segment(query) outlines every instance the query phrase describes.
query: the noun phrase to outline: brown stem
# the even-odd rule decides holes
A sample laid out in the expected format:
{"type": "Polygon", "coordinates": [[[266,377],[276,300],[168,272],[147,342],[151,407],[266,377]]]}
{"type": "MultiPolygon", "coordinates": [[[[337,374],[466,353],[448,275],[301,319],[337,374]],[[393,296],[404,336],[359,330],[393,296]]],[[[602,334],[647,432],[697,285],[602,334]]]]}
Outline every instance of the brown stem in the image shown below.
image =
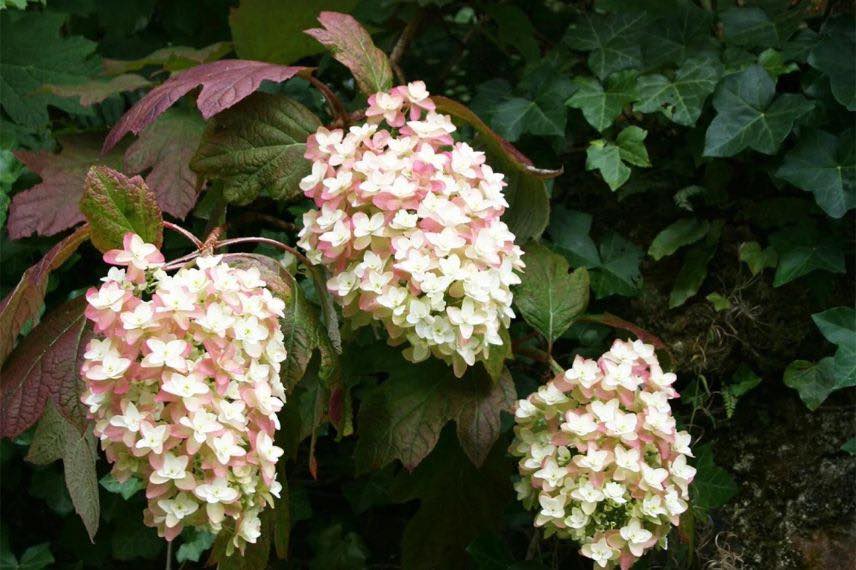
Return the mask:
{"type": "Polygon", "coordinates": [[[202,241],[200,240],[189,231],[182,227],[178,225],[168,221],[163,221],[163,226],[182,235],[193,243],[198,249],[202,247],[202,241]]]}
{"type": "Polygon", "coordinates": [[[217,248],[246,243],[256,243],[269,245],[292,254],[307,267],[312,267],[311,263],[304,255],[294,248],[276,240],[262,237],[242,237],[238,238],[232,238],[218,242],[213,246],[217,248]]]}
{"type": "Polygon", "coordinates": [[[424,16],[424,11],[420,10],[413,19],[409,21],[395,45],[391,53],[389,60],[391,66],[400,84],[406,83],[405,77],[400,65],[400,61],[403,56],[405,51],[412,40],[424,16]]]}
{"type": "Polygon", "coordinates": [[[338,121],[342,122],[343,126],[346,126],[348,121],[348,114],[342,102],[326,84],[309,74],[308,79],[311,84],[322,93],[328,105],[330,112],[334,119],[334,121],[338,121]]]}
{"type": "Polygon", "coordinates": [[[221,225],[213,228],[206,238],[205,241],[200,248],[199,247],[200,252],[212,252],[217,245],[218,239],[225,229],[225,225],[221,225]]]}

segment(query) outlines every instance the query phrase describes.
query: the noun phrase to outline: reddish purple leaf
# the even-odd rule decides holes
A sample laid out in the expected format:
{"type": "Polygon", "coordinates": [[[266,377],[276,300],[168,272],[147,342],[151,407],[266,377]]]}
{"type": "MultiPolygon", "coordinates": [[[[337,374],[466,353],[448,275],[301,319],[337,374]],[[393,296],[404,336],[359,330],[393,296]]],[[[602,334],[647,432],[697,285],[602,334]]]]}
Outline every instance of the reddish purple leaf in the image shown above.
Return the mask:
{"type": "Polygon", "coordinates": [[[15,437],[34,424],[41,416],[48,401],[53,401],[62,415],[82,431],[86,422],[84,409],[79,401],[80,387],[79,370],[85,346],[91,335],[84,313],[86,302],[85,297],[79,297],[64,304],[53,311],[25,338],[4,367],[0,387],[0,437],[15,437]]]}
{"type": "Polygon", "coordinates": [[[531,160],[509,142],[494,131],[471,110],[463,104],[443,96],[435,95],[431,99],[436,103],[437,112],[446,113],[471,125],[478,133],[484,137],[484,143],[490,151],[500,154],[505,158],[519,171],[542,179],[554,178],[562,174],[563,170],[542,169],[535,167],[531,160]]]}
{"type": "Polygon", "coordinates": [[[282,82],[302,72],[309,72],[307,67],[285,66],[249,60],[222,60],[193,67],[174,76],[151,91],[133,106],[120,120],[109,133],[104,143],[103,152],[110,151],[127,132],[138,134],[183,96],[198,87],[202,88],[197,98],[197,107],[206,119],[234,105],[257,90],[263,81],[282,82]]]}
{"type": "Polygon", "coordinates": [[[90,230],[89,226],[83,226],[52,247],[40,261],[26,270],[16,286],[0,303],[0,366],[4,363],[8,355],[12,352],[19,333],[27,322],[38,319],[43,304],[50,273],[65,262],[89,236],[90,230]]]}
{"type": "Polygon", "coordinates": [[[379,91],[385,91],[392,87],[393,78],[391,66],[385,53],[374,45],[370,35],[355,18],[347,14],[328,11],[322,11],[317,19],[324,27],[305,30],[306,33],[328,48],[335,59],[347,67],[352,73],[361,91],[368,96],[379,91]]]}
{"type": "Polygon", "coordinates": [[[138,139],[131,144],[125,154],[125,167],[129,174],[139,174],[149,169],[144,181],[156,196],[159,207],[165,212],[183,220],[197,202],[197,176],[190,168],[189,163],[200,142],[205,123],[193,112],[180,109],[171,109],[143,131],[138,139]]]}
{"type": "Polygon", "coordinates": [[[85,220],[78,207],[78,202],[83,193],[85,176],[91,166],[100,164],[121,168],[121,154],[117,152],[103,157],[100,153],[100,137],[88,135],[77,135],[59,139],[62,147],[61,153],[17,151],[15,156],[42,179],[40,183],[15,195],[11,203],[7,228],[11,239],[19,239],[35,233],[41,235],[54,235],[85,220]]]}

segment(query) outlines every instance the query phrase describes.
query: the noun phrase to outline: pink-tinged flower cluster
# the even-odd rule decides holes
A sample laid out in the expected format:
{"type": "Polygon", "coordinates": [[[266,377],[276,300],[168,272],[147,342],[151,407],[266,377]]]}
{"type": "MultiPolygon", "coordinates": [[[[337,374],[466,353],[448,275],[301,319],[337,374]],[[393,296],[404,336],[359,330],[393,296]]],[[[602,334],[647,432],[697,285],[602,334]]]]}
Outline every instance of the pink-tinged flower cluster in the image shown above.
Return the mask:
{"type": "Polygon", "coordinates": [[[678,395],[671,386],[676,375],[662,371],[653,347],[642,342],[618,341],[596,361],[577,357],[572,368],[560,374],[516,406],[515,438],[510,451],[518,457],[521,477],[515,488],[527,508],[538,510],[534,525],[544,527],[546,536],[554,534],[580,542],[582,555],[593,559],[598,566],[629,568],[644,552],[658,544],[665,549],[670,525],[678,525],[680,515],[687,510],[688,488],[697,470],[687,464],[687,456],[692,457],[689,433],[677,431],[668,400],[678,395]]]}
{"type": "Polygon", "coordinates": [[[215,534],[225,529],[233,535],[229,549],[257,541],[260,531],[259,514],[282,490],[274,467],[284,450],[274,445],[275,432],[280,426],[277,415],[286,399],[278,371],[286,356],[278,319],[283,316],[284,302],[271,294],[257,269],[233,269],[218,256],[198,257],[195,268],[184,267],[171,276],[161,269],[164,258],[154,245],[144,243],[138,235],[127,234],[123,249],[105,253],[104,261],[126,268],[112,267],[100,287],[88,290],[86,315],[93,323],[98,337],[87,344],[82,372],[86,387],[82,397],[117,481],[137,477],[145,484],[148,503],[143,519],[169,541],[186,526],[199,527],[215,534]]]}
{"type": "Polygon", "coordinates": [[[415,363],[433,355],[452,364],[458,376],[478,360],[487,358],[492,345],[502,345],[500,332],[513,319],[511,286],[520,282],[517,272],[524,267],[514,236],[500,218],[508,204],[503,195],[504,177],[485,163],[485,154],[451,138],[455,128],[449,116],[437,113],[423,82],[415,82],[370,96],[366,124],[351,127],[349,131],[320,129],[307,140],[306,158],[313,160],[312,171],[299,185],[319,208],[305,213],[299,242],[312,262],[327,265],[333,275],[326,285],[350,317],[372,318],[385,324],[391,343],[410,342],[404,354],[415,363]]]}

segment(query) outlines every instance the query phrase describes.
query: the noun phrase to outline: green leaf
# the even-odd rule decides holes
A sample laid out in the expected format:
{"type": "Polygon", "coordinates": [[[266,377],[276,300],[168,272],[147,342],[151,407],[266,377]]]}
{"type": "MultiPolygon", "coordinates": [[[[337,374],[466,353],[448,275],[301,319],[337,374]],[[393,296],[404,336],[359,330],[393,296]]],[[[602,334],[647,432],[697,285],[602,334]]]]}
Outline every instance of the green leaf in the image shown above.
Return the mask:
{"type": "Polygon", "coordinates": [[[66,84],[51,84],[42,86],[42,90],[63,98],[75,98],[81,106],[88,107],[101,102],[109,97],[117,94],[135,90],[150,86],[151,82],[144,77],[134,74],[122,74],[108,80],[100,79],[94,79],[84,83],[66,84]]]}
{"type": "Polygon", "coordinates": [[[554,206],[549,228],[553,243],[565,253],[573,266],[583,266],[587,268],[597,267],[601,262],[600,255],[594,242],[589,235],[592,222],[592,216],[583,212],[568,209],[561,205],[554,206]]]}
{"type": "Polygon", "coordinates": [[[358,365],[361,375],[381,371],[389,373],[388,379],[368,392],[363,399],[358,418],[359,437],[356,444],[355,459],[357,474],[379,469],[398,458],[410,471],[423,460],[435,446],[446,423],[455,419],[459,438],[472,461],[477,463],[484,458],[499,436],[499,411],[509,411],[516,398],[514,387],[509,374],[503,374],[498,382],[493,382],[481,367],[470,368],[462,379],[455,378],[448,366],[434,359],[418,364],[406,362],[397,352],[379,347],[373,351],[354,356],[370,359],[358,365]]]}
{"type": "Polygon", "coordinates": [[[727,390],[736,398],[741,397],[759,385],[763,379],[755,373],[751,368],[744,363],[741,363],[736,370],[727,386],[727,390]]]}
{"type": "Polygon", "coordinates": [[[636,99],[636,91],[635,84],[637,73],[633,71],[625,71],[611,75],[606,82],[606,88],[596,79],[589,77],[578,77],[573,80],[573,84],[576,90],[566,103],[570,107],[580,109],[588,123],[599,131],[603,131],[612,124],[615,118],[620,115],[624,107],[636,99]]]}
{"type": "Polygon", "coordinates": [[[726,297],[718,293],[710,293],[705,297],[712,305],[715,311],[719,312],[727,310],[731,308],[732,304],[730,300],[726,297]]]}
{"type": "Polygon", "coordinates": [[[856,56],[856,32],[854,28],[851,15],[844,14],[838,17],[828,20],[821,31],[821,39],[811,52],[808,58],[809,64],[825,74],[830,80],[832,92],[838,102],[844,106],[850,111],[856,111],[856,70],[852,64],[856,56]]]}
{"type": "Polygon", "coordinates": [[[55,560],[51,552],[49,543],[42,543],[28,548],[24,551],[17,566],[17,570],[40,570],[51,566],[55,560]]]}
{"type": "Polygon", "coordinates": [[[492,345],[490,348],[490,354],[488,359],[484,361],[484,367],[488,374],[494,382],[499,381],[502,375],[506,370],[505,365],[506,360],[513,358],[512,342],[507,328],[500,328],[500,336],[503,342],[501,346],[492,345]]]}
{"type": "Polygon", "coordinates": [[[83,195],[80,202],[80,209],[91,225],[91,242],[102,252],[123,247],[123,237],[130,232],[137,234],[146,242],[160,247],[163,239],[163,220],[154,195],[140,177],[128,178],[118,172],[107,167],[96,166],[91,168],[86,178],[83,195]]]}
{"type": "Polygon", "coordinates": [[[667,8],[645,28],[643,39],[644,60],[647,68],[652,69],[671,63],[680,64],[689,58],[709,54],[716,54],[719,46],[710,33],[712,22],[712,15],[710,11],[701,8],[691,1],[679,0],[680,1],[667,4],[667,8]]]}
{"type": "Polygon", "coordinates": [[[514,97],[499,104],[495,109],[491,119],[491,124],[499,135],[512,142],[518,140],[523,133],[535,135],[564,137],[567,118],[567,110],[565,103],[573,88],[571,81],[564,77],[556,76],[540,86],[534,98],[514,97]]]}
{"type": "Polygon", "coordinates": [[[386,54],[375,46],[369,34],[353,16],[334,12],[321,12],[317,19],[324,27],[309,29],[305,32],[327,47],[335,59],[347,67],[353,74],[359,88],[366,96],[381,91],[385,91],[392,87],[393,81],[392,69],[386,54]]]}
{"type": "Polygon", "coordinates": [[[722,229],[722,222],[718,222],[711,225],[704,242],[692,247],[685,256],[683,264],[676,277],[669,298],[669,308],[675,308],[685,303],[688,299],[696,294],[706,278],[708,265],[715,254],[722,229]]]}
{"type": "Polygon", "coordinates": [[[182,542],[177,551],[176,556],[176,561],[180,563],[190,561],[195,562],[199,562],[204,552],[211,548],[214,542],[215,536],[208,532],[196,529],[195,527],[186,527],[182,533],[182,542]]]}
{"type": "Polygon", "coordinates": [[[573,50],[592,52],[588,55],[588,66],[601,81],[613,73],[627,69],[640,68],[642,63],[642,54],[639,40],[639,36],[645,26],[647,16],[644,12],[603,15],[584,13],[578,21],[571,23],[562,41],[573,50]]]}
{"type": "Polygon", "coordinates": [[[337,357],[324,326],[319,315],[319,309],[307,300],[303,291],[291,278],[292,283],[288,295],[283,298],[286,302],[285,315],[281,322],[281,329],[284,335],[284,343],[289,357],[282,363],[281,376],[284,384],[291,390],[303,378],[310,360],[315,351],[319,352],[321,359],[319,375],[323,381],[329,380],[337,366],[337,357]]]}
{"type": "Polygon", "coordinates": [[[506,169],[506,182],[505,197],[509,205],[502,217],[519,244],[532,239],[538,239],[546,229],[550,215],[550,202],[544,180],[525,172],[506,169]]]}
{"type": "Polygon", "coordinates": [[[52,403],[45,406],[44,413],[38,423],[25,459],[29,462],[38,465],[47,465],[62,458],[65,452],[69,432],[66,428],[67,422],[52,403]]]}
{"type": "Polygon", "coordinates": [[[613,191],[622,186],[630,177],[631,169],[622,162],[621,158],[620,149],[614,144],[602,139],[591,141],[587,149],[586,170],[598,170],[605,181],[613,191]]]}
{"type": "Polygon", "coordinates": [[[303,196],[298,183],[309,171],[311,164],[304,159],[305,141],[320,125],[318,118],[302,105],[285,96],[256,93],[235,106],[219,114],[208,124],[197,152],[190,162],[191,167],[199,176],[222,181],[224,196],[231,203],[246,204],[263,194],[278,200],[292,200],[303,196]]]}
{"type": "Polygon", "coordinates": [[[852,456],[856,455],[856,437],[849,439],[842,445],[840,449],[845,452],[852,456]]]}
{"type": "Polygon", "coordinates": [[[629,179],[631,170],[625,163],[643,167],[650,166],[647,150],[643,142],[648,132],[634,125],[627,127],[620,132],[615,143],[601,139],[590,141],[587,151],[586,170],[598,169],[604,180],[613,191],[620,187],[629,179]]]}
{"type": "Polygon", "coordinates": [[[757,275],[767,268],[775,268],[778,262],[778,256],[776,250],[771,247],[763,249],[758,242],[752,241],[741,243],[739,247],[739,260],[746,263],[749,268],[752,275],[757,275]]]}
{"type": "Polygon", "coordinates": [[[137,71],[150,66],[157,66],[166,71],[179,71],[201,64],[216,61],[232,51],[232,42],[218,42],[199,49],[183,46],[168,46],[157,50],[142,58],[131,61],[107,59],[102,60],[102,66],[104,74],[110,76],[117,75],[133,71],[137,71]]]}
{"type": "Polygon", "coordinates": [[[529,61],[536,61],[540,55],[540,50],[536,36],[536,31],[525,11],[519,7],[512,4],[486,4],[485,9],[497,26],[497,38],[504,49],[518,50],[529,61]]]}
{"type": "Polygon", "coordinates": [[[324,0],[307,3],[288,3],[275,0],[241,0],[237,8],[232,9],[229,15],[229,24],[238,58],[284,64],[290,64],[304,57],[322,52],[324,48],[314,39],[301,32],[315,24],[315,19],[321,10],[330,10],[338,12],[350,12],[357,4],[357,0],[324,0]]]}
{"type": "Polygon", "coordinates": [[[368,549],[358,534],[352,531],[345,532],[341,523],[335,523],[312,535],[310,541],[315,554],[309,566],[310,570],[359,570],[365,568],[369,555],[368,549]]]}
{"type": "Polygon", "coordinates": [[[60,31],[68,16],[59,13],[35,11],[14,13],[4,12],[0,13],[0,34],[3,38],[0,55],[0,104],[12,121],[29,128],[37,128],[45,125],[49,122],[48,105],[56,106],[68,111],[83,111],[79,105],[40,89],[45,84],[67,84],[82,83],[98,72],[98,60],[92,57],[97,44],[78,36],[62,37],[60,31]]]}
{"type": "Polygon", "coordinates": [[[787,63],[784,55],[779,51],[771,48],[763,51],[758,57],[758,63],[763,66],[770,76],[775,79],[782,75],[788,74],[798,70],[799,66],[793,62],[787,63]]]}
{"type": "Polygon", "coordinates": [[[739,489],[730,474],[724,469],[715,464],[711,444],[706,444],[695,448],[696,459],[695,464],[697,473],[691,487],[691,498],[693,506],[705,510],[723,506],[735,496],[739,489]]]}
{"type": "Polygon", "coordinates": [[[784,373],[784,384],[798,391],[801,399],[810,410],[815,411],[833,391],[854,385],[853,378],[836,378],[834,361],[832,357],[826,357],[815,363],[802,360],[797,360],[790,363],[784,373]]]}
{"type": "Polygon", "coordinates": [[[145,488],[145,483],[136,477],[130,477],[123,482],[118,482],[112,474],[107,474],[99,480],[100,485],[108,491],[114,493],[121,495],[125,500],[129,499],[139,491],[145,488]]]}
{"type": "Polygon", "coordinates": [[[91,433],[80,434],[75,427],[69,424],[69,434],[63,460],[65,480],[75,510],[81,518],[92,542],[99,525],[100,510],[99,501],[98,480],[95,466],[97,457],[94,438],[91,433]]]}
{"type": "Polygon", "coordinates": [[[734,155],[747,148],[766,154],[774,154],[793,127],[794,121],[812,109],[813,105],[801,95],[791,94],[775,95],[775,83],[763,67],[756,64],[749,67],[740,73],[728,76],[719,85],[712,102],[718,113],[706,131],[704,156],[726,157],[734,155]]]}
{"type": "Polygon", "coordinates": [[[856,207],[856,147],[853,130],[847,130],[840,138],[823,131],[816,130],[801,133],[797,146],[786,155],[783,162],[775,175],[803,190],[812,192],[819,206],[829,215],[834,218],[840,218],[848,211],[856,207]]]}
{"type": "Polygon", "coordinates": [[[419,508],[404,529],[402,549],[402,567],[417,570],[469,567],[468,545],[479,535],[489,531],[498,531],[502,523],[503,510],[511,498],[509,479],[512,469],[505,455],[503,446],[495,446],[481,468],[474,467],[451,437],[446,436],[436,449],[411,475],[401,474],[393,485],[393,494],[400,501],[420,500],[419,508]]]}
{"type": "Polygon", "coordinates": [[[648,253],[654,260],[659,260],[676,252],[680,248],[695,243],[704,237],[708,232],[710,225],[708,221],[695,218],[684,218],[671,224],[660,232],[654,239],[649,248],[648,253]]]}
{"type": "Polygon", "coordinates": [[[784,229],[770,236],[770,241],[778,254],[779,261],[773,283],[774,287],[779,287],[803,276],[819,270],[835,273],[845,273],[845,267],[844,253],[841,248],[841,243],[833,237],[812,226],[798,226],[794,228],[784,229]]]}
{"type": "Polygon", "coordinates": [[[777,46],[781,44],[776,25],[761,8],[753,6],[747,7],[731,7],[720,14],[720,20],[723,26],[725,39],[728,44],[745,48],[777,46]]]}
{"type": "Polygon", "coordinates": [[[639,271],[639,265],[645,252],[616,233],[612,232],[601,241],[600,248],[601,263],[595,267],[591,268],[590,275],[591,286],[598,299],[615,294],[626,296],[632,296],[637,294],[641,285],[641,275],[639,271]]]}
{"type": "Polygon", "coordinates": [[[717,59],[708,56],[688,59],[678,68],[672,80],[661,74],[646,75],[639,77],[636,86],[638,96],[633,109],[638,112],[648,113],[659,112],[675,123],[686,126],[694,126],[702,110],[705,100],[714,90],[723,72],[722,66],[717,59]]]}
{"type": "Polygon", "coordinates": [[[838,346],[843,345],[856,343],[856,311],[851,307],[846,307],[842,306],[829,309],[822,312],[813,314],[812,318],[819,330],[828,341],[838,346]]]}
{"type": "Polygon", "coordinates": [[[588,304],[589,296],[589,276],[586,268],[579,268],[570,274],[568,264],[564,257],[552,252],[543,245],[534,242],[524,247],[524,257],[527,266],[521,283],[514,291],[514,302],[527,323],[543,335],[549,346],[569,328],[575,318],[584,312],[588,304]]]}

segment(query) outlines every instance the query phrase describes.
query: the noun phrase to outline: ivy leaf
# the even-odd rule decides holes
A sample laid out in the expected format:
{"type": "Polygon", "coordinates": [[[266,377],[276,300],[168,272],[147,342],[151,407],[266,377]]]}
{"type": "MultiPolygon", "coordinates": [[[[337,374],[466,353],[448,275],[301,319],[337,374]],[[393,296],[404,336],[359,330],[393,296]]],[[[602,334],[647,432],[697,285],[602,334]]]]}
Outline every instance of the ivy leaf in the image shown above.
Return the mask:
{"type": "Polygon", "coordinates": [[[154,196],[139,176],[128,178],[116,171],[109,168],[96,166],[91,168],[86,177],[83,195],[80,202],[80,209],[89,221],[92,229],[91,238],[93,245],[103,252],[113,249],[121,249],[125,234],[132,232],[138,235],[146,242],[160,247],[163,240],[163,220],[154,196]]]}
{"type": "Polygon", "coordinates": [[[782,286],[798,278],[818,270],[840,273],[845,273],[845,258],[840,243],[831,236],[812,226],[801,225],[794,228],[785,229],[770,235],[770,241],[778,254],[779,261],[773,283],[774,287],[782,286]]]}
{"type": "Polygon", "coordinates": [[[611,15],[583,14],[580,20],[571,24],[565,34],[563,41],[567,46],[574,50],[591,52],[588,58],[588,66],[601,81],[613,73],[622,70],[641,67],[642,57],[639,36],[647,20],[645,12],[631,13],[624,12],[611,15]]]}
{"type": "Polygon", "coordinates": [[[121,495],[123,499],[128,500],[138,492],[146,487],[146,483],[135,477],[130,477],[125,481],[120,483],[110,472],[99,480],[99,484],[107,491],[121,495]]]}
{"type": "Polygon", "coordinates": [[[218,60],[233,50],[231,42],[217,42],[202,48],[195,48],[183,46],[170,46],[159,49],[142,58],[134,60],[124,60],[102,59],[102,68],[105,75],[112,76],[140,70],[150,66],[157,66],[167,71],[177,71],[218,60]]]}
{"type": "Polygon", "coordinates": [[[601,262],[600,255],[594,242],[589,235],[592,222],[592,216],[583,212],[568,209],[561,205],[554,207],[549,228],[553,243],[565,253],[573,265],[590,268],[597,267],[601,262]]]}
{"type": "Polygon", "coordinates": [[[79,297],[51,311],[22,341],[3,368],[0,396],[0,437],[15,437],[34,424],[41,416],[48,402],[53,402],[67,422],[82,430],[86,422],[84,408],[79,401],[80,393],[79,369],[82,362],[82,356],[91,333],[83,313],[86,303],[84,297],[79,297]]]}
{"type": "Polygon", "coordinates": [[[637,73],[633,71],[625,71],[611,75],[606,82],[606,88],[596,79],[589,77],[579,77],[572,80],[576,91],[566,102],[568,106],[581,110],[587,122],[600,132],[610,126],[625,106],[636,99],[636,90],[635,85],[637,73]]]}
{"type": "Polygon", "coordinates": [[[708,128],[705,139],[704,156],[725,157],[734,155],[747,148],[766,154],[774,154],[791,130],[795,120],[811,110],[814,105],[801,95],[791,94],[775,95],[775,83],[763,67],[755,63],[740,73],[728,76],[718,86],[712,102],[718,113],[708,128]]]}
{"type": "Polygon", "coordinates": [[[8,355],[12,352],[18,336],[27,323],[37,324],[41,312],[51,272],[61,266],[79,247],[89,236],[89,227],[82,227],[53,246],[40,261],[25,271],[15,288],[0,302],[0,365],[4,364],[8,355]]]}
{"type": "Polygon", "coordinates": [[[544,246],[535,242],[525,246],[526,271],[521,282],[514,292],[514,301],[527,323],[543,335],[550,347],[573,323],[574,318],[583,313],[588,305],[589,295],[589,276],[586,268],[579,268],[570,274],[568,264],[564,257],[554,253],[544,246]]]}
{"type": "Polygon", "coordinates": [[[116,168],[121,168],[121,154],[115,152],[103,156],[99,153],[100,139],[86,134],[59,138],[62,149],[60,153],[20,151],[15,152],[15,157],[43,179],[40,183],[14,195],[9,212],[8,231],[11,238],[20,239],[34,233],[41,235],[54,235],[85,220],[79,208],[79,200],[82,195],[86,174],[93,165],[100,164],[116,168]]]}
{"type": "Polygon", "coordinates": [[[188,527],[182,533],[182,542],[177,551],[176,556],[176,561],[180,563],[190,561],[195,562],[199,562],[204,552],[211,548],[214,542],[214,535],[206,531],[198,530],[194,527],[188,527]]]}
{"type": "Polygon", "coordinates": [[[353,74],[359,88],[367,96],[391,88],[393,84],[392,70],[386,54],[375,46],[369,34],[353,16],[335,12],[322,11],[317,18],[323,27],[305,30],[306,33],[328,48],[335,59],[347,67],[353,74]]]}
{"type": "Polygon", "coordinates": [[[852,63],[856,57],[856,31],[853,26],[852,18],[846,15],[828,20],[821,31],[821,39],[811,52],[808,58],[809,64],[823,73],[829,78],[833,94],[838,102],[844,106],[850,111],[856,111],[856,72],[852,63]]]}
{"type": "Polygon", "coordinates": [[[674,308],[684,304],[687,300],[698,292],[707,275],[708,265],[715,254],[722,230],[722,221],[712,224],[703,243],[693,246],[687,253],[671,290],[669,300],[669,308],[674,308]]]}
{"type": "MultiPolygon", "coordinates": [[[[50,567],[54,564],[55,560],[50,550],[50,543],[44,543],[29,547],[22,554],[20,561],[10,568],[17,570],[39,570],[50,567]]],[[[3,566],[6,569],[6,562],[4,559],[3,566]]]]}
{"type": "Polygon", "coordinates": [[[714,57],[696,57],[687,60],[678,68],[672,80],[661,74],[646,75],[639,77],[636,86],[638,97],[634,107],[635,111],[646,113],[660,112],[671,121],[684,126],[694,126],[702,110],[705,100],[714,90],[723,72],[722,65],[714,57]]]}
{"type": "Polygon", "coordinates": [[[757,275],[767,268],[771,268],[776,267],[778,260],[778,256],[775,250],[771,246],[763,250],[758,242],[753,241],[741,243],[738,250],[739,260],[746,263],[750,271],[753,276],[757,275]]]}
{"type": "Polygon", "coordinates": [[[259,93],[211,121],[206,129],[199,147],[190,164],[196,173],[207,178],[223,180],[224,196],[228,201],[243,204],[251,202],[264,190],[267,195],[279,200],[289,200],[303,195],[297,183],[309,172],[311,164],[304,159],[305,141],[320,125],[318,118],[302,105],[285,96],[259,93]]]}
{"type": "Polygon", "coordinates": [[[698,471],[691,487],[691,497],[693,506],[705,510],[723,506],[735,496],[739,489],[730,474],[724,469],[715,464],[711,444],[705,444],[695,449],[696,458],[695,466],[698,471]]]}
{"type": "Polygon", "coordinates": [[[79,36],[61,37],[60,31],[68,16],[59,13],[30,11],[16,13],[0,12],[0,36],[4,37],[0,51],[0,105],[13,121],[30,129],[45,126],[49,120],[47,106],[52,105],[68,111],[80,110],[79,106],[40,89],[45,84],[62,84],[81,83],[98,71],[98,61],[93,56],[97,44],[79,36]]]}
{"type": "Polygon", "coordinates": [[[521,134],[528,133],[534,135],[564,137],[567,118],[567,110],[565,102],[573,89],[570,80],[561,76],[554,76],[536,87],[533,98],[515,97],[508,99],[496,106],[490,122],[499,135],[513,142],[520,138],[521,134]]]}
{"type": "Polygon", "coordinates": [[[817,409],[833,391],[855,385],[852,378],[840,378],[836,376],[834,360],[832,357],[826,357],[815,363],[803,360],[796,360],[789,364],[784,373],[784,384],[798,391],[801,399],[809,410],[813,411],[817,409]]]}
{"type": "Polygon", "coordinates": [[[681,64],[688,58],[710,53],[715,54],[718,49],[717,43],[711,35],[712,14],[687,0],[667,4],[667,8],[646,26],[643,41],[644,60],[647,68],[653,69],[670,63],[681,64]]]}
{"type": "Polygon", "coordinates": [[[417,364],[408,363],[397,353],[391,353],[391,349],[378,348],[371,361],[359,366],[360,373],[387,372],[390,377],[377,387],[371,389],[363,399],[358,420],[359,435],[355,453],[356,470],[358,474],[382,468],[395,459],[400,460],[409,471],[415,468],[434,448],[446,423],[455,419],[459,438],[473,461],[481,460],[499,436],[499,410],[510,410],[516,397],[511,375],[503,374],[498,382],[493,382],[481,367],[470,368],[462,379],[455,378],[450,368],[443,363],[433,359],[417,364]]]}
{"type": "Polygon", "coordinates": [[[856,310],[850,307],[844,307],[842,306],[829,309],[822,312],[813,314],[812,318],[819,330],[828,341],[838,346],[856,343],[856,310]]]}
{"type": "Polygon", "coordinates": [[[694,243],[703,238],[708,232],[710,225],[708,221],[701,221],[696,218],[683,218],[671,224],[660,232],[654,239],[649,248],[648,253],[654,260],[659,260],[674,253],[680,248],[694,243]]]}
{"type": "Polygon", "coordinates": [[[286,64],[292,63],[304,57],[322,52],[323,48],[319,43],[301,32],[314,24],[316,15],[322,10],[332,10],[349,13],[357,4],[356,0],[325,0],[313,2],[309,4],[293,4],[280,2],[276,0],[243,0],[229,13],[229,23],[238,56],[244,59],[286,64]]]}
{"type": "Polygon", "coordinates": [[[856,147],[853,130],[846,131],[840,138],[823,131],[815,130],[802,133],[796,147],[787,154],[776,175],[797,187],[813,193],[818,204],[827,214],[834,218],[840,218],[848,211],[856,206],[856,147]]]}
{"type": "Polygon", "coordinates": [[[600,252],[601,262],[595,267],[590,268],[590,274],[591,286],[597,297],[602,298],[615,294],[627,296],[633,296],[637,293],[641,284],[641,275],[639,271],[639,264],[645,252],[616,233],[612,232],[603,239],[600,245],[600,252]]]}
{"type": "Polygon", "coordinates": [[[160,208],[165,212],[183,220],[195,204],[197,199],[197,177],[188,165],[201,140],[204,124],[196,114],[180,109],[170,109],[144,130],[136,141],[129,146],[124,156],[125,167],[130,174],[140,174],[146,171],[145,182],[154,193],[160,208]]]}
{"type": "Polygon", "coordinates": [[[651,166],[643,140],[647,137],[647,131],[636,126],[629,126],[622,130],[614,143],[603,139],[590,141],[587,151],[586,170],[599,170],[605,181],[613,191],[623,185],[630,177],[631,169],[626,163],[644,167],[651,166]]]}
{"type": "Polygon", "coordinates": [[[175,75],[161,85],[150,91],[127,112],[112,129],[104,141],[103,152],[109,151],[129,132],[138,134],[182,97],[197,87],[201,87],[196,103],[205,120],[235,105],[258,89],[264,81],[283,82],[299,74],[309,73],[307,69],[302,67],[289,67],[255,61],[237,60],[223,60],[197,66],[175,75]]]}
{"type": "Polygon", "coordinates": [[[730,45],[748,48],[759,47],[779,46],[783,38],[780,38],[775,24],[763,9],[754,6],[746,7],[732,7],[722,12],[719,17],[723,27],[725,41],[730,45]]]}
{"type": "Polygon", "coordinates": [[[500,529],[504,507],[511,498],[508,480],[512,469],[500,445],[495,447],[481,468],[474,467],[450,437],[444,437],[433,453],[411,475],[401,474],[393,486],[393,494],[399,502],[419,499],[420,507],[404,529],[402,549],[402,567],[417,570],[440,568],[464,568],[470,566],[466,548],[479,534],[500,529]]]}
{"type": "Polygon", "coordinates": [[[148,87],[152,83],[144,77],[134,74],[122,74],[107,80],[95,79],[82,83],[70,84],[53,84],[45,85],[42,89],[60,98],[76,98],[81,106],[88,107],[101,102],[113,95],[148,87]]]}

